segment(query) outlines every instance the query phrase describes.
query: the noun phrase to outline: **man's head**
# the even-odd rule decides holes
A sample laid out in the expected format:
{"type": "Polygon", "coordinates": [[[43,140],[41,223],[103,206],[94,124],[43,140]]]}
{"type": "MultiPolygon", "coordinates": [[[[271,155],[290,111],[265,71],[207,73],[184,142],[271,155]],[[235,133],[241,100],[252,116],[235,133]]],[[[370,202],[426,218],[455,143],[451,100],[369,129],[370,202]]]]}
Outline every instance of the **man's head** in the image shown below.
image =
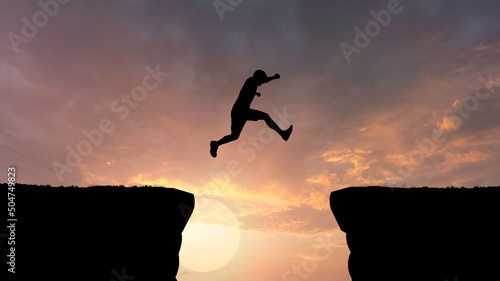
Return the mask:
{"type": "Polygon", "coordinates": [[[260,70],[256,70],[253,75],[253,79],[254,77],[259,87],[262,83],[263,83],[264,79],[268,77],[264,71],[259,69],[260,70]]]}

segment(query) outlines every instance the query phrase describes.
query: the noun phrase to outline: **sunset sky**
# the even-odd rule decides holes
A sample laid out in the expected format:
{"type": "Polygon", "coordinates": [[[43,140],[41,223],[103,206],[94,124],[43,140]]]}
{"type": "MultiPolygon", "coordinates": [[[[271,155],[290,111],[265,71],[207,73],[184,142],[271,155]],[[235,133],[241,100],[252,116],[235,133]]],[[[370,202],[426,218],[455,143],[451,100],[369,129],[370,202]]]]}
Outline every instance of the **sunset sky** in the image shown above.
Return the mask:
{"type": "Polygon", "coordinates": [[[154,185],[177,188],[195,194],[197,207],[185,231],[178,281],[351,280],[346,267],[349,250],[328,205],[329,192],[345,187],[362,185],[417,186],[483,186],[500,184],[500,6],[500,1],[435,0],[327,1],[197,0],[129,1],[30,1],[6,0],[0,11],[0,164],[5,170],[1,179],[6,182],[7,166],[16,166],[18,183],[62,185],[154,185]],[[247,123],[239,140],[220,147],[217,159],[209,155],[209,142],[230,133],[230,110],[244,82],[258,68],[282,78],[260,86],[251,107],[267,112],[282,126],[295,125],[288,143],[269,130],[263,121],[247,123]]]}

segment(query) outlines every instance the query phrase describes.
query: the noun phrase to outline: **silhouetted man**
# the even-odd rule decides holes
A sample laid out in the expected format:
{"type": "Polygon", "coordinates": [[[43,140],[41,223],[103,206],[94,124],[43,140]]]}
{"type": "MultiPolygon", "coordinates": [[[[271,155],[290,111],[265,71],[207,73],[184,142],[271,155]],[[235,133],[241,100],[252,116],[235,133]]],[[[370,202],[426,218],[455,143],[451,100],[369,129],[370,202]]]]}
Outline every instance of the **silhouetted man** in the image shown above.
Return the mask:
{"type": "Polygon", "coordinates": [[[234,105],[231,111],[231,134],[225,136],[218,141],[210,141],[210,153],[213,157],[217,157],[217,150],[220,145],[236,140],[239,136],[247,120],[250,121],[264,120],[269,127],[274,130],[286,141],[287,141],[293,129],[293,124],[286,130],[282,130],[270,117],[267,113],[249,108],[250,105],[256,95],[260,97],[260,93],[256,92],[257,87],[274,79],[279,79],[280,75],[276,73],[273,77],[267,77],[266,73],[262,70],[258,70],[254,72],[253,76],[246,80],[234,105]]]}

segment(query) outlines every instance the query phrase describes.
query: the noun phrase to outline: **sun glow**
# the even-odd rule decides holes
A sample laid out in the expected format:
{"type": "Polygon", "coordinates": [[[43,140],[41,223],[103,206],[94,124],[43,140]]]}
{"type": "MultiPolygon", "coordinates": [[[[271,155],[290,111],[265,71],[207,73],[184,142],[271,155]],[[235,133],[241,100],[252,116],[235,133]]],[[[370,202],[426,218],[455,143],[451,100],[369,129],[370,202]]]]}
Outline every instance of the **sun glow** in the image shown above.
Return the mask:
{"type": "Polygon", "coordinates": [[[239,247],[240,241],[240,237],[239,224],[233,212],[224,204],[214,199],[202,198],[196,199],[196,207],[190,220],[183,232],[183,240],[182,247],[180,251],[180,264],[187,269],[192,271],[205,272],[214,271],[226,265],[234,256],[239,247]]]}

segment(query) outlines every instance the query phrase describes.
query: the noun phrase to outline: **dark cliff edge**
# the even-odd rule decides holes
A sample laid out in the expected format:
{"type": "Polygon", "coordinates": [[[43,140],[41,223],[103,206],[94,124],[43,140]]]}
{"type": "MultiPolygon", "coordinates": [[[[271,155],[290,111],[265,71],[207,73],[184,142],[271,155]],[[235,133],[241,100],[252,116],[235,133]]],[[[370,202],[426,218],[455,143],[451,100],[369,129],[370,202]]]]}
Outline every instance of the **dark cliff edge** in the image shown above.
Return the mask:
{"type": "MultiPolygon", "coordinates": [[[[175,281],[179,265],[179,254],[182,238],[181,234],[194,208],[194,195],[173,188],[151,187],[131,187],[101,186],[84,188],[17,185],[15,191],[15,248],[15,274],[8,273],[9,280],[101,280],[105,281],[130,280],[160,280],[175,281]]],[[[2,239],[2,257],[7,251],[5,240],[2,239]]],[[[7,190],[7,184],[2,184],[2,189],[7,190]]]]}
{"type": "Polygon", "coordinates": [[[399,188],[377,187],[351,187],[332,192],[330,196],[331,208],[341,230],[346,233],[347,244],[351,252],[349,257],[348,268],[353,281],[374,280],[434,280],[438,281],[493,280],[500,280],[500,187],[476,188],[399,188]]]}

